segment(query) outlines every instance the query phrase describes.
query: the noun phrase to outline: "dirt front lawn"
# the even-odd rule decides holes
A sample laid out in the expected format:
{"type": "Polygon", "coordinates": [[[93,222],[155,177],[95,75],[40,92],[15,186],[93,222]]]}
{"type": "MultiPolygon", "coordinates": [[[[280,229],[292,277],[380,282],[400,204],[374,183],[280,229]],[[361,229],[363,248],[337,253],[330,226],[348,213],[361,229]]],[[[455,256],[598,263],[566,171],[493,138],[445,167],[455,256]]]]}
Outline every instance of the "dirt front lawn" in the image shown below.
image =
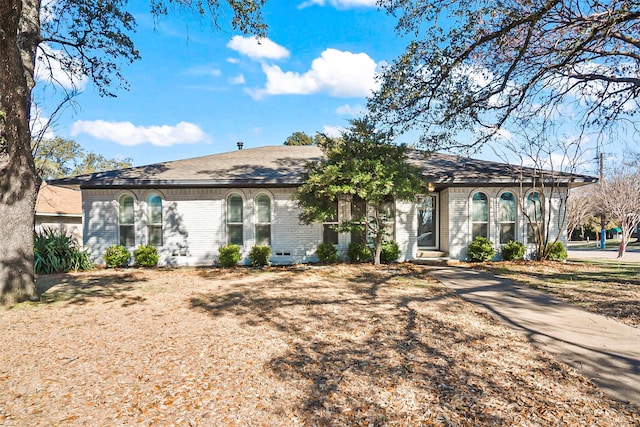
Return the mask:
{"type": "Polygon", "coordinates": [[[0,359],[0,423],[8,426],[55,425],[345,426],[492,425],[639,425],[639,408],[626,407],[605,397],[581,375],[538,350],[425,275],[419,267],[401,265],[381,268],[342,265],[330,267],[307,267],[261,270],[139,270],[103,271],[39,278],[39,287],[47,290],[41,303],[20,305],[0,311],[0,330],[4,331],[0,359]]]}

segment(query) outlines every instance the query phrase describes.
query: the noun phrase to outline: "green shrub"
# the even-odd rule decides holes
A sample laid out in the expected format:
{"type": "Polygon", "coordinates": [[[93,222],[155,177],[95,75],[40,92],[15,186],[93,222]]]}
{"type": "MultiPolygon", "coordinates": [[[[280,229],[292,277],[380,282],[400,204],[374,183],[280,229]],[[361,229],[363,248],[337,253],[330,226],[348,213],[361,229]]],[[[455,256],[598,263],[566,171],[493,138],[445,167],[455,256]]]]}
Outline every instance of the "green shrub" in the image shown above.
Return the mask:
{"type": "Polygon", "coordinates": [[[151,245],[142,245],[134,250],[134,260],[135,264],[144,267],[155,267],[159,260],[157,249],[151,245]]]}
{"type": "Polygon", "coordinates": [[[381,263],[388,263],[395,262],[399,257],[401,252],[398,245],[396,241],[383,241],[381,249],[381,254],[380,259],[381,263]]]}
{"type": "Polygon", "coordinates": [[[333,244],[329,243],[322,243],[317,246],[316,253],[321,263],[336,263],[339,259],[338,253],[336,248],[333,244]]]}
{"type": "Polygon", "coordinates": [[[44,229],[34,234],[34,268],[36,274],[65,273],[69,271],[88,270],[92,269],[94,265],[88,253],[80,247],[79,243],[72,235],[61,229],[44,229]]]}
{"type": "Polygon", "coordinates": [[[467,248],[467,255],[470,260],[474,262],[482,262],[491,260],[495,256],[496,252],[491,241],[485,237],[477,236],[473,241],[467,248]]]}
{"type": "Polygon", "coordinates": [[[235,266],[239,262],[241,258],[240,249],[240,245],[230,244],[219,247],[219,254],[218,261],[220,265],[225,268],[229,268],[235,266]]]}
{"type": "Polygon", "coordinates": [[[130,258],[130,253],[124,246],[120,245],[112,245],[107,248],[103,257],[105,263],[108,268],[117,268],[126,266],[129,262],[130,258]]]}
{"type": "Polygon", "coordinates": [[[505,261],[512,261],[519,260],[523,259],[525,251],[525,245],[520,242],[511,240],[506,244],[502,246],[501,250],[502,256],[505,261]]]}
{"type": "Polygon", "coordinates": [[[268,246],[261,246],[257,245],[252,247],[251,251],[249,253],[249,257],[251,265],[255,267],[262,267],[270,265],[269,259],[271,254],[271,248],[268,246]]]}
{"type": "Polygon", "coordinates": [[[353,242],[349,244],[348,251],[348,257],[351,262],[370,262],[372,258],[372,254],[370,249],[366,243],[360,243],[353,242]]]}
{"type": "Polygon", "coordinates": [[[547,255],[547,259],[553,261],[565,261],[568,256],[566,249],[564,245],[561,241],[557,241],[553,243],[548,243],[545,247],[545,252],[547,255]]]}

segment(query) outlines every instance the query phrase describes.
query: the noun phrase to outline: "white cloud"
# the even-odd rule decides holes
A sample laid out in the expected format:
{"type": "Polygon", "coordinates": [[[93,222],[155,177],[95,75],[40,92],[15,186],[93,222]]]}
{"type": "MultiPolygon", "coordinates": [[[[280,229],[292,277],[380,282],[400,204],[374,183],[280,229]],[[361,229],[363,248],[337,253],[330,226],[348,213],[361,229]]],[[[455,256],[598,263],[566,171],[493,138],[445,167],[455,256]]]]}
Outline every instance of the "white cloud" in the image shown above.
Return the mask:
{"type": "Polygon", "coordinates": [[[30,128],[32,137],[35,138],[41,136],[45,139],[53,139],[55,135],[50,125],[50,118],[45,116],[43,110],[36,105],[32,103],[31,109],[30,120],[30,128]]]}
{"type": "Polygon", "coordinates": [[[309,0],[302,3],[297,7],[300,9],[313,6],[324,6],[329,5],[339,9],[344,9],[356,7],[377,7],[377,0],[309,0]]]}
{"type": "Polygon", "coordinates": [[[256,59],[264,58],[271,59],[281,59],[289,57],[289,51],[285,48],[275,43],[267,38],[257,38],[256,36],[244,37],[237,35],[232,38],[227,45],[227,47],[251,58],[256,59]]]}
{"type": "Polygon", "coordinates": [[[267,95],[295,94],[302,95],[318,93],[324,93],[337,97],[360,97],[369,96],[379,85],[375,79],[377,63],[365,53],[356,54],[346,51],[341,51],[334,49],[326,49],[319,58],[314,59],[311,65],[311,69],[303,74],[283,71],[279,66],[263,64],[262,68],[267,77],[266,88],[249,91],[254,98],[259,99],[267,95]]]}
{"type": "Polygon", "coordinates": [[[239,74],[239,75],[231,79],[231,83],[234,84],[244,84],[245,82],[245,78],[243,74],[239,74]]]}
{"type": "Polygon", "coordinates": [[[87,83],[87,76],[82,74],[79,62],[67,56],[63,51],[54,49],[44,43],[39,45],[36,58],[35,77],[38,81],[43,81],[58,85],[66,89],[75,89],[80,90],[84,89],[87,83]]]}
{"type": "Polygon", "coordinates": [[[161,146],[166,147],[178,144],[202,143],[207,143],[212,140],[200,127],[194,124],[186,122],[181,122],[174,126],[165,125],[144,127],[135,125],[130,122],[109,122],[101,120],[89,121],[81,121],[74,122],[71,129],[71,135],[75,136],[82,133],[90,135],[95,138],[105,140],[112,141],[122,145],[131,146],[147,143],[157,146],[161,146]]]}
{"type": "Polygon", "coordinates": [[[341,106],[336,109],[336,113],[342,115],[356,117],[362,116],[366,112],[366,108],[362,105],[356,105],[352,106],[348,104],[341,106]]]}
{"type": "Polygon", "coordinates": [[[232,64],[238,64],[239,62],[240,61],[236,58],[230,57],[228,59],[227,57],[227,62],[231,63],[232,64]]]}
{"type": "Polygon", "coordinates": [[[341,137],[343,132],[347,131],[344,127],[336,126],[332,126],[324,125],[322,133],[330,137],[334,138],[341,137]]]}

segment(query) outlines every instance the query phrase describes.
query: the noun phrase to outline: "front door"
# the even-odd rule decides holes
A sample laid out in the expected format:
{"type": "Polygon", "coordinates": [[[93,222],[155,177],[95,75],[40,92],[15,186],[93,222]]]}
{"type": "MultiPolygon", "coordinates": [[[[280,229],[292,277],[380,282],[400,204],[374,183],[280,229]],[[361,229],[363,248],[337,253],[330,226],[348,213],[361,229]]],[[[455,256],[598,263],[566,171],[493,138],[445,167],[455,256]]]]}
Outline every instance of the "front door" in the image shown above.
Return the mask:
{"type": "Polygon", "coordinates": [[[417,233],[418,247],[428,249],[438,249],[438,238],[437,195],[430,195],[422,198],[417,205],[417,216],[418,224],[417,233]]]}

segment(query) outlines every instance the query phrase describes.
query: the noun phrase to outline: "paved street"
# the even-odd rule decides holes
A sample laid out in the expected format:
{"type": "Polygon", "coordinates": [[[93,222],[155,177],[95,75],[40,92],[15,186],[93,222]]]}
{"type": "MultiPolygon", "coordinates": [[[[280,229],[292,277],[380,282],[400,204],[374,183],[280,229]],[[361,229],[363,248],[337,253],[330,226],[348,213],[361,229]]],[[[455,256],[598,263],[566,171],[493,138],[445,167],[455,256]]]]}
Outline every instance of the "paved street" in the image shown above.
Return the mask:
{"type": "MultiPolygon", "coordinates": [[[[594,247],[586,249],[582,248],[572,248],[570,244],[568,250],[569,259],[609,259],[613,260],[617,258],[618,252],[617,248],[613,249],[601,250],[594,247]]],[[[635,247],[626,251],[625,255],[622,261],[640,262],[640,250],[635,247]]]]}

